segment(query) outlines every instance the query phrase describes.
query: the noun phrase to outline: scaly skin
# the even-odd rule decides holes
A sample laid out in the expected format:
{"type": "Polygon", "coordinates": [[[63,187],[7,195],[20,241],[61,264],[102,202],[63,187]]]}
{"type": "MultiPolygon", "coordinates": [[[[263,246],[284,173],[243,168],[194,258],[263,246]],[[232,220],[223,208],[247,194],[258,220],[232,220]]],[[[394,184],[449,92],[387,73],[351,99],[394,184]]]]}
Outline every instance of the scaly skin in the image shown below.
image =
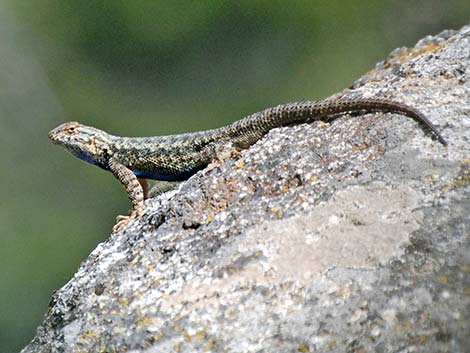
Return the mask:
{"type": "Polygon", "coordinates": [[[399,113],[417,120],[422,126],[430,130],[443,145],[448,145],[434,125],[422,114],[414,108],[392,101],[377,99],[341,99],[342,100],[306,101],[290,103],[276,106],[248,116],[225,127],[206,131],[166,136],[142,137],[121,137],[111,135],[101,130],[74,122],[64,123],[51,131],[48,136],[52,142],[61,145],[77,157],[112,173],[126,189],[132,205],[131,216],[118,216],[118,222],[113,229],[117,231],[142,213],[144,198],[144,179],[153,179],[172,183],[185,180],[217,159],[221,149],[226,145],[238,150],[247,148],[264,136],[269,130],[278,127],[315,121],[324,118],[330,118],[346,112],[368,112],[377,111],[399,113]]]}

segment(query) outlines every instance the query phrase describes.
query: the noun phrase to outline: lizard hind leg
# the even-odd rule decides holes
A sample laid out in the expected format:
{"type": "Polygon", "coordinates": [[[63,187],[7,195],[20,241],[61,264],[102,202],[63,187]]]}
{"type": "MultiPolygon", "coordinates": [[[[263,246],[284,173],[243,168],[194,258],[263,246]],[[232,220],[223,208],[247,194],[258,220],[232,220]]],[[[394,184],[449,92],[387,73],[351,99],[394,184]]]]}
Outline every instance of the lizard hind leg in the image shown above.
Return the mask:
{"type": "Polygon", "coordinates": [[[167,181],[157,180],[155,184],[148,192],[148,198],[152,198],[158,195],[174,189],[182,182],[178,181],[167,181]]]}

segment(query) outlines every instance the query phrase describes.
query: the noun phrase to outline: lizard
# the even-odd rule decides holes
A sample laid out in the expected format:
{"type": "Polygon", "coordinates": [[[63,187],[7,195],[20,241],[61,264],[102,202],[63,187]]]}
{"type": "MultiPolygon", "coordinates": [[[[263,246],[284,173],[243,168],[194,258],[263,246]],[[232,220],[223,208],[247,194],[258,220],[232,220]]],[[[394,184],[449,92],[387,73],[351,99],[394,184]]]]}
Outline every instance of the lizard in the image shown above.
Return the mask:
{"type": "Polygon", "coordinates": [[[176,183],[181,182],[218,160],[222,150],[237,152],[254,144],[272,129],[278,127],[311,122],[325,118],[330,119],[345,113],[378,112],[398,113],[410,117],[432,132],[435,137],[445,147],[447,142],[428,118],[415,108],[391,100],[354,98],[356,99],[327,99],[319,101],[303,101],[281,104],[247,116],[224,127],[203,131],[163,136],[141,137],[122,137],[109,134],[102,130],[73,121],[61,124],[49,132],[49,139],[54,143],[60,145],[80,159],[112,173],[126,189],[132,207],[128,216],[117,216],[113,231],[119,231],[132,220],[139,217],[143,213],[144,200],[147,196],[147,178],[168,183],[169,187],[161,190],[170,189],[176,183]]]}

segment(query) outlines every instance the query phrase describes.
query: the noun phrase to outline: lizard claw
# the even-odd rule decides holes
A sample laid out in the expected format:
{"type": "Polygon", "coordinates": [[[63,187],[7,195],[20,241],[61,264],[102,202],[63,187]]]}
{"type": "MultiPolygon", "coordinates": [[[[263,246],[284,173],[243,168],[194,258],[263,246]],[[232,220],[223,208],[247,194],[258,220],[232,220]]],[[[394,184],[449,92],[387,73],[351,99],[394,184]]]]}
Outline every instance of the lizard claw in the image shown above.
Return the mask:
{"type": "Polygon", "coordinates": [[[124,228],[129,222],[137,218],[141,215],[141,212],[132,212],[129,216],[119,215],[116,218],[117,223],[113,226],[113,232],[118,232],[124,228]]]}

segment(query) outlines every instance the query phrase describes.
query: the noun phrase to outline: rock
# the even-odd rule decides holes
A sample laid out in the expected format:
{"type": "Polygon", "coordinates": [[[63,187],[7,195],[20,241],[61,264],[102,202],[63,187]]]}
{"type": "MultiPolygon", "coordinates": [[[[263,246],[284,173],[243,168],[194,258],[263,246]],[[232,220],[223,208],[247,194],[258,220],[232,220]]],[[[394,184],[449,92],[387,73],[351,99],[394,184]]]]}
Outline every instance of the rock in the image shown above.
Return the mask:
{"type": "Polygon", "coordinates": [[[148,200],[143,216],[98,246],[66,285],[56,292],[36,336],[22,352],[315,352],[465,352],[470,346],[470,153],[470,27],[427,38],[412,49],[401,49],[341,94],[350,97],[382,97],[404,102],[421,110],[442,132],[450,144],[446,149],[412,120],[396,114],[367,114],[355,117],[345,116],[326,123],[315,123],[273,130],[238,159],[228,159],[219,168],[197,174],[177,189],[148,200]]]}

